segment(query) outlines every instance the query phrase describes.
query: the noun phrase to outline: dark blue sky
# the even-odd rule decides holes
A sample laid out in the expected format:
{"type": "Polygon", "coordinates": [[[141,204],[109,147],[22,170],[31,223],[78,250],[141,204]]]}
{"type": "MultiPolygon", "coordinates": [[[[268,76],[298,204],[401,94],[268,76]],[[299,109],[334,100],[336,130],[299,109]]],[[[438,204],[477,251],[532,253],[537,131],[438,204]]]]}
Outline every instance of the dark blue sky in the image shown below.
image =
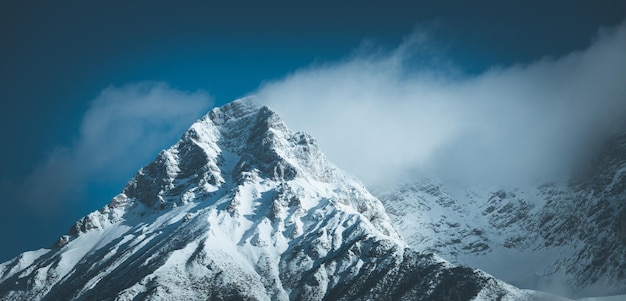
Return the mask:
{"type": "MultiPolygon", "coordinates": [[[[6,260],[23,251],[48,246],[78,218],[101,207],[119,191],[136,170],[127,171],[114,180],[86,181],[88,186],[78,200],[56,204],[54,209],[44,211],[33,209],[36,203],[26,203],[20,197],[28,187],[24,182],[48,157],[57,147],[70,145],[76,141],[84,115],[104,88],[146,81],[163,81],[175,89],[186,91],[204,90],[212,96],[218,106],[255,90],[261,83],[282,77],[302,67],[343,59],[366,41],[384,48],[393,48],[416,29],[429,32],[433,43],[465,73],[476,74],[494,66],[505,66],[533,61],[545,56],[558,56],[587,46],[600,28],[615,26],[626,18],[626,5],[621,1],[595,1],[474,1],[471,5],[464,1],[334,1],[231,1],[227,4],[210,4],[206,1],[70,1],[61,3],[37,1],[3,1],[0,6],[0,96],[4,105],[0,112],[2,151],[0,163],[0,233],[3,238],[0,261],[6,260]]],[[[175,141],[163,141],[162,148],[175,141]]],[[[139,167],[148,162],[135,162],[139,167]]]]}

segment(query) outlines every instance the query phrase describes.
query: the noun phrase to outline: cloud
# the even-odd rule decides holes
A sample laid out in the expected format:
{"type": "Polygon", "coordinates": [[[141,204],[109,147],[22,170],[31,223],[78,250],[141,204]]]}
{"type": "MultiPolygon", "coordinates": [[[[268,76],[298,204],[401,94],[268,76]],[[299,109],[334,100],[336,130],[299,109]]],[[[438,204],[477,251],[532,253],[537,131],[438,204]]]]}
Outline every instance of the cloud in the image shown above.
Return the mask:
{"type": "Polygon", "coordinates": [[[588,48],[556,58],[545,57],[529,64],[509,66],[496,66],[479,75],[467,75],[460,72],[428,42],[427,35],[419,34],[410,37],[394,50],[373,52],[361,51],[343,61],[301,69],[281,80],[267,83],[256,92],[258,99],[278,112],[291,128],[308,132],[317,138],[328,157],[342,168],[358,176],[371,185],[397,180],[408,176],[425,175],[456,180],[502,182],[536,181],[566,175],[610,135],[626,129],[626,24],[616,28],[600,31],[588,48]]]}
{"type": "Polygon", "coordinates": [[[33,208],[48,209],[66,206],[73,201],[77,201],[82,197],[89,186],[128,180],[141,166],[147,163],[163,148],[167,147],[178,139],[185,129],[212,106],[212,98],[204,92],[184,92],[172,88],[163,83],[153,82],[144,82],[120,87],[110,87],[103,90],[84,115],[78,136],[70,146],[59,146],[48,156],[47,160],[28,177],[24,182],[13,187],[14,196],[33,208]]]}

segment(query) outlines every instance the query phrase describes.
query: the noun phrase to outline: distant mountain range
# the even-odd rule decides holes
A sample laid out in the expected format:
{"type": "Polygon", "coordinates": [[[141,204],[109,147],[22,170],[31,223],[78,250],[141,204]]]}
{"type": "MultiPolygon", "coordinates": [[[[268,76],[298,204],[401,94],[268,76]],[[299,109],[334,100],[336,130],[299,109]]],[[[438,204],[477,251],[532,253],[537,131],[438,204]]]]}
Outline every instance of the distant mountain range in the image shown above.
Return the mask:
{"type": "Polygon", "coordinates": [[[464,264],[480,268],[508,282],[522,287],[542,290],[573,297],[621,294],[626,293],[626,134],[622,134],[609,141],[595,164],[569,179],[528,187],[475,187],[457,185],[426,179],[402,184],[376,194],[385,206],[394,224],[412,247],[423,252],[434,252],[456,264],[464,264]]]}

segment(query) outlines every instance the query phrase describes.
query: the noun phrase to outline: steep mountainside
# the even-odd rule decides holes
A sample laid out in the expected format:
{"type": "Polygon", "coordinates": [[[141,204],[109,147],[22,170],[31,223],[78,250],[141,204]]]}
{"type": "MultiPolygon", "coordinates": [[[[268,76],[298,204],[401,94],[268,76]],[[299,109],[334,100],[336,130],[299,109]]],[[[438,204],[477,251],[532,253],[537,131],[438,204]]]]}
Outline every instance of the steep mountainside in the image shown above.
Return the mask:
{"type": "Polygon", "coordinates": [[[558,294],[575,297],[626,293],[626,135],[620,135],[611,142],[593,167],[567,181],[548,183],[535,187],[514,188],[496,187],[461,187],[431,180],[424,180],[409,184],[404,184],[376,195],[384,203],[394,223],[410,245],[421,251],[437,253],[456,264],[465,264],[482,269],[504,280],[521,287],[550,291],[558,294]]]}
{"type": "Polygon", "coordinates": [[[381,203],[367,191],[359,181],[347,176],[326,160],[311,137],[302,133],[292,133],[274,112],[244,99],[213,110],[189,129],[177,144],[159,154],[155,160],[140,170],[119,195],[103,208],[79,220],[66,235],[61,237],[54,248],[27,252],[0,265],[0,300],[242,300],[317,300],[408,299],[413,300],[528,299],[546,296],[536,292],[519,290],[477,270],[455,266],[432,254],[420,253],[408,248],[393,228],[381,203]]]}

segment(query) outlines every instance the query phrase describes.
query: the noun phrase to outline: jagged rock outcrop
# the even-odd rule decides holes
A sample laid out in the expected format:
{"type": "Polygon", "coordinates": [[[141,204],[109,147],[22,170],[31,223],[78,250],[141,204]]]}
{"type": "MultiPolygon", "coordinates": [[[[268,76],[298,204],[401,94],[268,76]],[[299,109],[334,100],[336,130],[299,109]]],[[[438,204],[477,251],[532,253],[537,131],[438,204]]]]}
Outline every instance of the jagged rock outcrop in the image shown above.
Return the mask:
{"type": "Polygon", "coordinates": [[[398,229],[412,247],[425,252],[434,252],[456,264],[465,264],[482,269],[498,277],[521,287],[544,290],[572,297],[626,294],[626,151],[626,133],[612,139],[592,166],[580,171],[569,179],[553,182],[531,187],[494,187],[458,186],[432,180],[423,180],[403,185],[377,193],[398,229]]]}

